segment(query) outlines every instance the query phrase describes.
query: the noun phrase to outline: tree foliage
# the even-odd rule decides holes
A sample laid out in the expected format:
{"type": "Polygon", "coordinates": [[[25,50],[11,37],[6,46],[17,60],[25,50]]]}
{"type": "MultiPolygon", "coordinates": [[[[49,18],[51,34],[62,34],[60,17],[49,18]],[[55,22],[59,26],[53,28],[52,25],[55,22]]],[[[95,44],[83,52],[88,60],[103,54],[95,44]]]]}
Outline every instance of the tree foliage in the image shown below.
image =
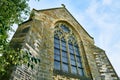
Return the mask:
{"type": "Polygon", "coordinates": [[[10,72],[10,70],[11,66],[18,65],[24,63],[26,63],[28,61],[28,57],[25,56],[28,54],[24,55],[24,52],[19,49],[17,50],[15,50],[9,46],[10,44],[8,40],[8,31],[11,31],[12,29],[12,27],[11,27],[14,23],[18,24],[22,22],[24,20],[25,20],[26,17],[29,13],[30,9],[28,5],[28,1],[30,0],[0,0],[0,80],[9,80],[5,78],[6,76],[8,79],[7,74],[8,76],[10,72]],[[21,55],[23,56],[20,56],[21,55]]]}
{"type": "Polygon", "coordinates": [[[23,17],[23,13],[25,15],[29,14],[29,8],[27,2],[29,0],[0,0],[0,48],[4,48],[3,47],[8,44],[6,44],[7,42],[8,34],[7,34],[9,30],[11,30],[13,29],[9,26],[11,26],[15,23],[17,23],[17,24],[23,21],[25,17],[23,17]]]}

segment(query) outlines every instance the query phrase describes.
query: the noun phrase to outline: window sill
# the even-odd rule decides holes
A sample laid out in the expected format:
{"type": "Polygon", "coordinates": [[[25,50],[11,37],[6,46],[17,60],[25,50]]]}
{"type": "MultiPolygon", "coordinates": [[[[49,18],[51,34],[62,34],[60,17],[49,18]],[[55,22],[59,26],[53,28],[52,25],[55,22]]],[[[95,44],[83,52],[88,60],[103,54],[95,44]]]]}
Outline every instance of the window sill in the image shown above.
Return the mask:
{"type": "Polygon", "coordinates": [[[54,68],[53,74],[55,75],[59,75],[64,76],[70,78],[77,78],[81,80],[90,80],[92,79],[85,77],[87,76],[81,76],[77,74],[73,74],[68,72],[66,72],[59,70],[55,70],[54,68]]]}

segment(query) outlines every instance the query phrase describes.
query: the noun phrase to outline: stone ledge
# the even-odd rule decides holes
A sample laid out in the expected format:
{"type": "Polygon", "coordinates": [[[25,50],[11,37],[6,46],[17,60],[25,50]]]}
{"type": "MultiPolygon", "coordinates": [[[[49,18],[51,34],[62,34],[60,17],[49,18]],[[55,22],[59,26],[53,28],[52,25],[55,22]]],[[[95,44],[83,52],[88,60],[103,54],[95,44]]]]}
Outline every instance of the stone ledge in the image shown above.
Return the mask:
{"type": "Polygon", "coordinates": [[[81,76],[77,74],[68,73],[63,71],[57,70],[54,69],[53,74],[55,76],[59,75],[65,77],[69,78],[73,78],[83,80],[91,80],[91,79],[85,76],[81,76]]]}

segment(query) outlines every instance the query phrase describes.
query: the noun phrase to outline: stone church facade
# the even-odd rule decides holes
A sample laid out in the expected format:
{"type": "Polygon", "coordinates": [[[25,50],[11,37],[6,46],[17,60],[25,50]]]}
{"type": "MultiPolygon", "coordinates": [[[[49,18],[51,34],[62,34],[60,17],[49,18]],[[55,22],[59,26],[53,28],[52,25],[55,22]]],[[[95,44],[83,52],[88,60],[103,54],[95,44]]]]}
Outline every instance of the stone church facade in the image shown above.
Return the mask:
{"type": "Polygon", "coordinates": [[[87,32],[78,22],[70,13],[63,5],[63,7],[40,10],[37,10],[33,9],[30,16],[29,20],[19,25],[19,26],[11,42],[15,44],[13,46],[19,47],[30,52],[32,56],[36,57],[40,59],[40,63],[36,64],[32,63],[34,64],[34,68],[32,69],[27,67],[27,65],[17,66],[13,72],[12,75],[11,80],[119,80],[117,75],[108,58],[106,55],[105,51],[94,45],[94,39],[87,32]]]}

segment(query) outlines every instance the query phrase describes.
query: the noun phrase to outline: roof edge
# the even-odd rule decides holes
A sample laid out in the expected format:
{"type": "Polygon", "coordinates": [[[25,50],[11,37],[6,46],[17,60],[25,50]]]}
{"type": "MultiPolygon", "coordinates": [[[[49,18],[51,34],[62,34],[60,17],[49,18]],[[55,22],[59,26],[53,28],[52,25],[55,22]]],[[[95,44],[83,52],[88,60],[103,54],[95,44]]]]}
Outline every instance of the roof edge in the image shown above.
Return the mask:
{"type": "Polygon", "coordinates": [[[33,18],[32,20],[31,18],[17,25],[20,26],[21,26],[21,25],[33,20],[33,18]]]}
{"type": "Polygon", "coordinates": [[[68,10],[65,6],[64,4],[61,4],[62,7],[51,8],[38,10],[34,8],[33,7],[32,11],[38,11],[36,12],[49,10],[60,9],[65,9],[72,17],[81,27],[85,32],[86,34],[87,32],[87,34],[90,38],[95,39],[81,26],[81,25],[73,16],[68,10]]]}
{"type": "Polygon", "coordinates": [[[52,10],[57,9],[61,9],[65,7],[57,7],[55,8],[51,8],[38,10],[34,8],[33,7],[32,11],[37,11],[37,12],[41,11],[52,10]]]}

